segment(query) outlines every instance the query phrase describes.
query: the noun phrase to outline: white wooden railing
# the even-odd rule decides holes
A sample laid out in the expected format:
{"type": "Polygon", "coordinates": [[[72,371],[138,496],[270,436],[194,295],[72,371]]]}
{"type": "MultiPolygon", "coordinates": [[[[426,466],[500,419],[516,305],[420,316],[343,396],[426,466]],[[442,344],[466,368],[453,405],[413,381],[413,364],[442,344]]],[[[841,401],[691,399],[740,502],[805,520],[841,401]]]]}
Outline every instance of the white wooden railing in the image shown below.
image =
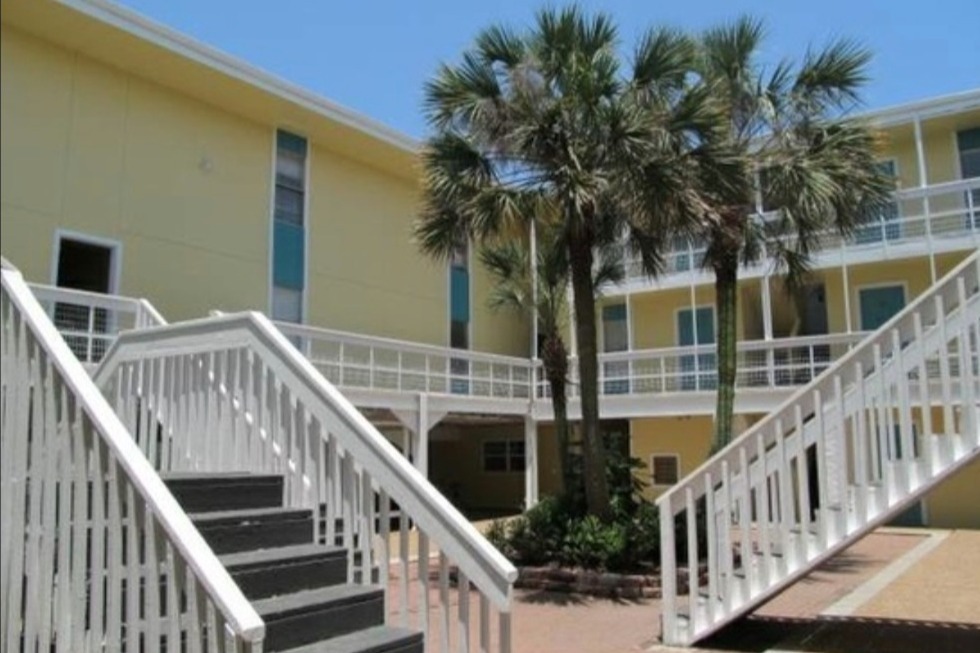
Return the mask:
{"type": "MultiPolygon", "coordinates": [[[[599,354],[599,387],[601,395],[607,396],[686,392],[714,392],[717,388],[717,344],[638,350],[599,354]]],[[[737,367],[736,388],[775,389],[806,385],[868,334],[850,333],[737,342],[737,367]]],[[[568,394],[572,397],[579,396],[578,367],[574,358],[570,361],[568,394]]],[[[535,364],[539,398],[551,396],[540,361],[535,364]]]]}
{"type": "Polygon", "coordinates": [[[349,388],[452,394],[470,397],[530,399],[533,385],[532,367],[529,359],[396,340],[277,321],[277,326],[310,360],[326,379],[340,387],[349,388]]]}
{"type": "MultiPolygon", "coordinates": [[[[834,250],[866,250],[870,252],[886,251],[890,248],[911,243],[923,243],[925,253],[936,250],[946,251],[952,243],[956,250],[980,245],[980,177],[897,191],[894,205],[877,220],[862,226],[849,238],[842,238],[836,231],[828,230],[820,236],[814,252],[834,250]]],[[[665,272],[669,275],[701,271],[705,248],[702,243],[683,242],[665,255],[665,272]]],[[[638,260],[629,259],[626,266],[628,281],[650,282],[638,260]]],[[[773,213],[760,214],[763,220],[772,219],[773,213]]]]}
{"type": "Polygon", "coordinates": [[[428,635],[430,610],[438,610],[442,643],[453,640],[454,650],[467,650],[472,635],[486,651],[492,642],[500,651],[509,651],[511,596],[517,570],[430,484],[267,318],[257,313],[244,313],[122,333],[97,371],[96,380],[133,432],[138,445],[159,471],[188,470],[211,471],[234,470],[283,474],[287,507],[312,508],[317,532],[324,532],[327,542],[341,541],[349,552],[349,581],[370,582],[372,567],[380,567],[380,582],[386,586],[393,582],[400,623],[409,625],[409,591],[419,592],[419,628],[428,635]],[[471,624],[471,587],[479,595],[478,630],[471,624]],[[449,599],[450,567],[458,569],[456,599],[449,599]],[[390,532],[392,501],[403,516],[395,533],[390,532]],[[438,600],[430,594],[430,568],[434,563],[438,580],[438,600]],[[496,613],[496,628],[492,628],[491,606],[496,613]]]}
{"type": "Polygon", "coordinates": [[[0,558],[0,649],[6,651],[213,651],[260,653],[266,628],[260,618],[211,551],[48,318],[17,270],[3,269],[0,302],[2,337],[2,424],[0,431],[0,509],[2,554],[0,558]]]}
{"type": "Polygon", "coordinates": [[[789,399],[658,499],[660,514],[663,581],[663,639],[668,644],[691,644],[759,604],[906,506],[938,482],[980,453],[980,255],[976,253],[789,399]],[[683,602],[676,592],[679,557],[690,571],[691,589],[683,602]],[[699,582],[698,568],[706,569],[706,583],[699,582]]]}
{"type": "Polygon", "coordinates": [[[120,331],[164,325],[166,321],[147,299],[103,294],[40,284],[28,284],[31,290],[72,351],[84,365],[93,365],[99,362],[120,331]]]}

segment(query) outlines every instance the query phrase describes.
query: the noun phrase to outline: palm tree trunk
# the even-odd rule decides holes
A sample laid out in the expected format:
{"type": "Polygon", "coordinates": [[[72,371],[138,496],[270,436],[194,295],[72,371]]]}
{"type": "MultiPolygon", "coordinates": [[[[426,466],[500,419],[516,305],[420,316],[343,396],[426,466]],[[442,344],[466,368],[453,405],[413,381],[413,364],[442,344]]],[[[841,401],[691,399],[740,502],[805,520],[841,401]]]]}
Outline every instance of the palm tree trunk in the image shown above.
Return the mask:
{"type": "Polygon", "coordinates": [[[599,409],[596,311],[592,272],[593,258],[591,243],[581,236],[570,238],[569,248],[578,351],[580,391],[582,419],[584,481],[587,511],[603,520],[612,517],[606,473],[606,455],[599,428],[599,409]]]}
{"type": "Polygon", "coordinates": [[[560,475],[563,494],[567,496],[574,496],[576,479],[573,473],[569,448],[570,444],[569,426],[567,412],[566,382],[568,366],[568,357],[567,350],[560,335],[556,333],[548,333],[544,345],[544,365],[551,392],[556,434],[559,452],[560,475]]]}
{"type": "Polygon", "coordinates": [[[716,452],[728,444],[732,437],[737,357],[736,346],[737,329],[736,324],[737,302],[737,259],[722,261],[715,269],[716,308],[718,321],[717,353],[718,357],[718,386],[712,452],[716,452]]]}

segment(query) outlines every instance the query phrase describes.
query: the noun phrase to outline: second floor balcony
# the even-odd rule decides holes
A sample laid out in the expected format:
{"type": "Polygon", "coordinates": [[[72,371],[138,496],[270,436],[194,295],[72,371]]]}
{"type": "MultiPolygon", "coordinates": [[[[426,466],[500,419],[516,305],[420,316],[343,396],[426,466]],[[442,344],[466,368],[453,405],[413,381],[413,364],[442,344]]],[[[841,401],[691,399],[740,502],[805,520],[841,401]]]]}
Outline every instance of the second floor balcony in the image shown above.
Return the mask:
{"type": "MultiPolygon", "coordinates": [[[[932,255],[980,247],[980,177],[896,191],[894,203],[876,219],[857,229],[851,237],[844,238],[834,231],[825,232],[814,249],[813,262],[815,269],[878,261],[932,255]]],[[[643,272],[638,260],[627,260],[625,280],[616,287],[608,289],[607,294],[612,295],[710,282],[713,278],[710,272],[703,269],[704,244],[679,241],[667,255],[664,274],[654,279],[643,272]]],[[[771,261],[764,258],[757,264],[744,268],[741,273],[743,278],[759,277],[773,272],[771,261]]]]}

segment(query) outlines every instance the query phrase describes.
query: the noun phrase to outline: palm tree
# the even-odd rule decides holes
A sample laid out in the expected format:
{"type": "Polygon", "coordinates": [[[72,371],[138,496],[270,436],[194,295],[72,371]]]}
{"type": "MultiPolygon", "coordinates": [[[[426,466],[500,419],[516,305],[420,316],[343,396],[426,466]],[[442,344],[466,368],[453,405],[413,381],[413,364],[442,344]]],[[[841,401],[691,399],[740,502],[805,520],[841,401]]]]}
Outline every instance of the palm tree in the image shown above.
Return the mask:
{"type": "MultiPolygon", "coordinates": [[[[570,451],[570,432],[567,409],[568,350],[563,335],[568,316],[567,295],[569,276],[567,253],[549,229],[538,236],[536,256],[536,279],[532,279],[531,254],[523,241],[517,239],[481,248],[480,261],[491,275],[495,283],[487,301],[492,308],[514,310],[538,321],[541,344],[539,354],[550,389],[559,454],[560,475],[563,493],[567,496],[576,496],[578,478],[574,471],[570,451]]],[[[607,246],[598,255],[599,264],[594,273],[593,284],[596,289],[621,280],[623,275],[623,261],[621,249],[607,246]]]]}
{"type": "Polygon", "coordinates": [[[849,40],[836,40],[821,50],[809,51],[798,66],[786,61],[767,69],[759,61],[764,32],[762,22],[744,16],[731,23],[708,30],[697,39],[693,59],[695,76],[722,122],[712,134],[716,146],[725,151],[728,165],[707,167],[687,192],[696,193],[709,209],[700,215],[661,215],[678,237],[705,244],[704,266],[714,271],[718,342],[718,384],[713,449],[723,448],[731,439],[736,365],[736,328],[738,272],[740,264],[754,262],[767,253],[785,273],[789,288],[800,288],[806,280],[812,253],[830,230],[847,237],[861,224],[885,210],[894,184],[876,166],[876,133],[871,127],[847,116],[859,103],[859,90],[866,81],[870,53],[849,40]],[[757,192],[771,212],[764,219],[756,209],[757,192]]]}
{"type": "Polygon", "coordinates": [[[654,209],[665,202],[680,203],[684,195],[647,194],[638,180],[663,179],[665,188],[682,188],[685,159],[671,155],[672,143],[687,140],[686,132],[712,124],[705,112],[706,103],[683,100],[686,40],[671,31],[651,32],[638,43],[630,67],[619,58],[617,29],[603,13],[588,17],[578,8],[540,10],[531,29],[522,33],[498,25],[482,31],[457,65],[443,65],[425,88],[425,111],[434,131],[423,151],[423,206],[414,231],[422,252],[445,260],[459,243],[467,239],[484,244],[520,237],[533,219],[541,230],[553,225],[558,246],[564,249],[569,263],[579,358],[585,491],[588,511],[606,519],[610,515],[605,452],[599,431],[598,368],[594,277],[592,273],[596,247],[622,238],[651,273],[660,267],[661,232],[649,230],[654,209]]]}

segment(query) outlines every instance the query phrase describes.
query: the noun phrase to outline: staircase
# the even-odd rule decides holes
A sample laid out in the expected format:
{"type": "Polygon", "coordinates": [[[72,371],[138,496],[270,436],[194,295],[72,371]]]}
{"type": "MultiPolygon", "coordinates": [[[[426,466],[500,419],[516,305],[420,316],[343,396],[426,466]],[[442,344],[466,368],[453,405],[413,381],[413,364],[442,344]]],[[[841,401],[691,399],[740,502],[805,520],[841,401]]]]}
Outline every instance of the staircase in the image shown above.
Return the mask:
{"type": "Polygon", "coordinates": [[[0,651],[196,653],[420,653],[431,639],[444,651],[511,651],[511,593],[517,571],[262,315],[247,312],[167,326],[162,320],[114,336],[93,379],[17,271],[3,260],[0,312],[0,634],[0,651]]]}
{"type": "Polygon", "coordinates": [[[881,524],[886,523],[956,471],[980,456],[980,251],[971,256],[818,377],[659,498],[663,581],[662,630],[664,643],[677,646],[694,644],[755,608],[881,524]],[[678,575],[691,578],[687,596],[678,596],[678,575]]]}
{"type": "Polygon", "coordinates": [[[315,542],[313,511],[283,508],[283,476],[240,473],[210,474],[177,474],[163,475],[168,487],[266,625],[265,652],[290,651],[297,653],[422,653],[424,646],[421,632],[385,625],[385,599],[382,587],[348,582],[348,552],[343,548],[315,542]]]}

